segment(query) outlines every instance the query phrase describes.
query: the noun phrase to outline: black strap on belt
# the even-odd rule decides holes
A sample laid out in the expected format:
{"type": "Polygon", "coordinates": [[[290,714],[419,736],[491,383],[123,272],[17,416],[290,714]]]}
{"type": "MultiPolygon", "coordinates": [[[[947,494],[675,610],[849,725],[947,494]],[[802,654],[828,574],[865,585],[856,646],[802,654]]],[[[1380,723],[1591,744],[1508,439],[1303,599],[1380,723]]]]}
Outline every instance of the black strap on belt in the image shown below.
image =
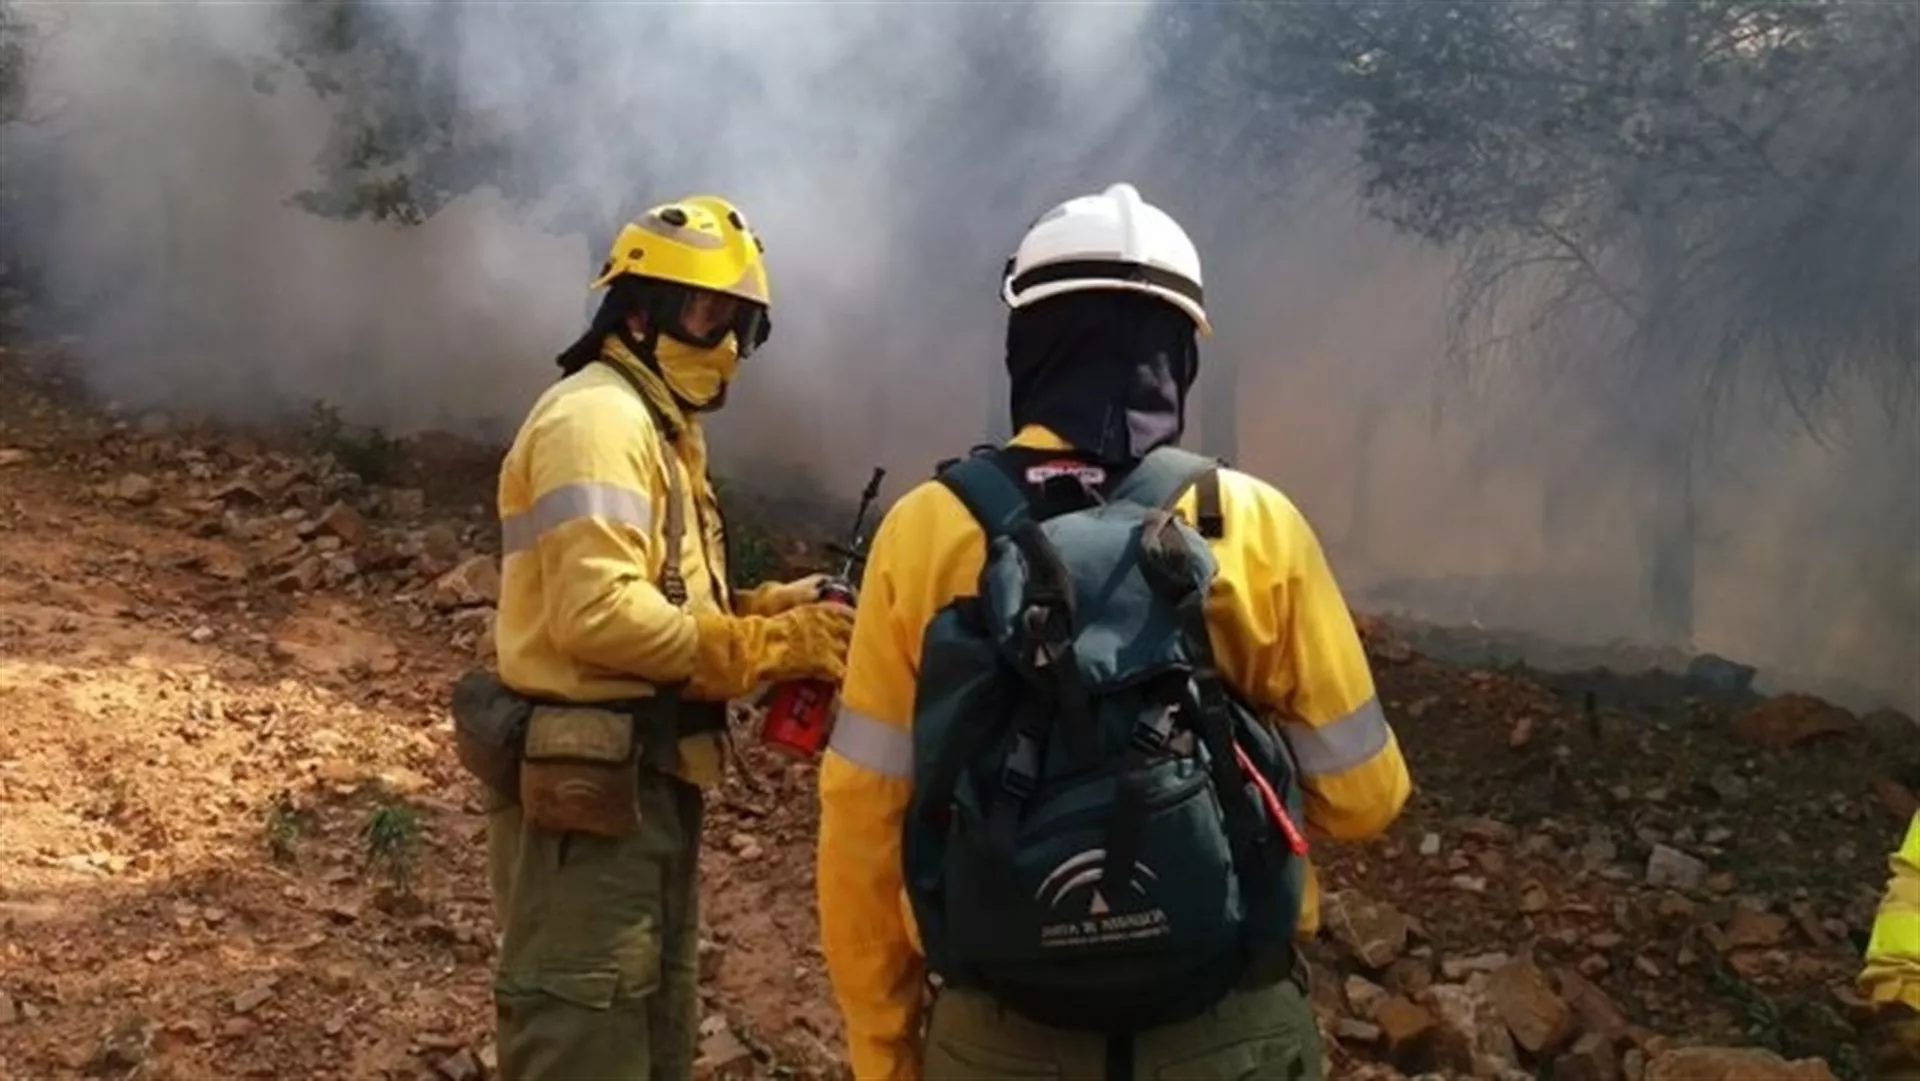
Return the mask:
{"type": "Polygon", "coordinates": [[[1134,1038],[1130,1033],[1108,1037],[1106,1041],[1105,1058],[1105,1081],[1134,1081],[1135,1076],[1134,1045],[1134,1038]]]}

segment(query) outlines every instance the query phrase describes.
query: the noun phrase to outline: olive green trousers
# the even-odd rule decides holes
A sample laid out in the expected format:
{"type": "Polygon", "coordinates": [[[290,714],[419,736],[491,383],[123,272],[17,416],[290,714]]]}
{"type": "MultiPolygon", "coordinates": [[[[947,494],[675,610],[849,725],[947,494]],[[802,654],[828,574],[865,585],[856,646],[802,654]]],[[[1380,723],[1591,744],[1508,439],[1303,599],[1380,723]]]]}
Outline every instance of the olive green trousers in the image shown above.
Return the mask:
{"type": "Polygon", "coordinates": [[[977,991],[941,990],[933,1000],[924,1049],[923,1081],[976,1081],[980,1079],[1094,1081],[1323,1081],[1322,1045],[1308,1000],[1304,961],[1292,977],[1263,988],[1231,992],[1209,1012],[1193,1020],[1134,1034],[1129,1047],[1115,1048],[1102,1035],[1054,1029],[1036,1024],[1004,1009],[977,991]]]}
{"type": "Polygon", "coordinates": [[[689,1081],[698,1047],[698,854],[702,812],[701,790],[669,776],[646,770],[640,780],[641,826],[619,840],[578,833],[558,834],[528,827],[517,804],[493,811],[488,818],[489,867],[496,925],[502,938],[494,979],[500,1081],[689,1081]]]}
{"type": "Polygon", "coordinates": [[[1896,1005],[1881,1008],[1861,1033],[1861,1044],[1869,1065],[1867,1076],[1875,1081],[1920,1081],[1920,1013],[1906,1007],[1896,1005]]]}

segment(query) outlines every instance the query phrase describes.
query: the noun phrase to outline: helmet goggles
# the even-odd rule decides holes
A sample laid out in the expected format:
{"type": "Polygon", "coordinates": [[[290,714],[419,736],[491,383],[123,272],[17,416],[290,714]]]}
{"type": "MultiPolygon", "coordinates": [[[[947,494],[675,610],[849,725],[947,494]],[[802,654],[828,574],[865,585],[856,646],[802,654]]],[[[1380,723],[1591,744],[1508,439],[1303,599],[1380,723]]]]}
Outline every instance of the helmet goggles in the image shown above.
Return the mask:
{"type": "Polygon", "coordinates": [[[648,305],[649,317],[660,332],[694,348],[707,349],[718,348],[730,334],[734,335],[740,356],[746,358],[770,337],[770,320],[765,306],[733,295],[661,281],[653,286],[653,303],[648,305]]]}

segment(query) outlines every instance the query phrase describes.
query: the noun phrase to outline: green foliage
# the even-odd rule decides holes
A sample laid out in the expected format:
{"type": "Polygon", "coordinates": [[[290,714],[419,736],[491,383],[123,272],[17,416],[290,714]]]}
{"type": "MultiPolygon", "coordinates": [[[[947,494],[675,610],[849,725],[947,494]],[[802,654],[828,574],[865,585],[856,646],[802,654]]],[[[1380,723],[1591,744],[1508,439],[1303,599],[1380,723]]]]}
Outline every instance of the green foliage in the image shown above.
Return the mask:
{"type": "MultiPolygon", "coordinates": [[[[578,183],[574,157],[584,151],[566,140],[588,130],[610,133],[591,147],[594,168],[609,177],[630,178],[637,188],[646,174],[646,147],[632,134],[648,103],[621,99],[581,61],[582,51],[606,48],[593,5],[552,5],[531,18],[516,4],[472,5],[437,0],[401,5],[363,0],[306,0],[288,7],[278,69],[256,81],[263,93],[278,90],[278,75],[289,68],[335,110],[335,124],[319,157],[320,183],[293,196],[293,204],[320,216],[417,226],[460,196],[486,186],[525,206],[537,201],[555,229],[603,229],[622,208],[600,206],[578,183]],[[482,87],[489,100],[476,100],[476,87],[482,87]]],[[[628,9],[620,19],[629,29],[638,18],[628,9]]]]}
{"type": "Polygon", "coordinates": [[[307,443],[312,453],[329,455],[343,467],[370,484],[382,483],[394,476],[402,460],[402,451],[399,443],[378,429],[345,423],[335,406],[316,400],[310,407],[307,429],[307,443]]]}
{"type": "Polygon", "coordinates": [[[365,833],[365,866],[378,869],[401,895],[411,895],[414,879],[415,859],[420,840],[421,828],[418,815],[412,808],[398,801],[384,800],[376,809],[369,821],[365,833]]]}
{"type": "Polygon", "coordinates": [[[1747,1040],[1790,1060],[1812,1057],[1825,1059],[1841,1081],[1866,1081],[1858,1031],[1834,1009],[1823,989],[1776,998],[1734,972],[1720,958],[1717,951],[1696,933],[1688,935],[1688,948],[1708,959],[1710,981],[1715,991],[1736,1005],[1747,1040]]]}
{"type": "Polygon", "coordinates": [[[1475,3],[1356,2],[1186,6],[1191,64],[1220,71],[1216,83],[1266,122],[1247,137],[1267,160],[1285,161],[1302,123],[1332,123],[1356,135],[1362,190],[1375,213],[1409,233],[1464,253],[1456,294],[1457,356],[1505,345],[1498,359],[1615,353],[1683,399],[1727,389],[1738,369],[1763,367],[1795,403],[1812,403],[1835,376],[1863,370],[1911,383],[1920,349],[1920,89],[1920,6],[1777,0],[1673,0],[1617,5],[1558,0],[1475,3]]]}
{"type": "Polygon", "coordinates": [[[21,119],[25,110],[33,51],[33,30],[26,22],[14,0],[0,0],[0,126],[21,119]]]}
{"type": "Polygon", "coordinates": [[[753,512],[734,484],[725,478],[714,477],[713,484],[725,524],[728,570],[733,588],[743,590],[777,578],[785,568],[772,534],[753,512]]]}
{"type": "MultiPolygon", "coordinates": [[[[309,89],[338,108],[337,122],[320,160],[324,183],[294,196],[294,204],[319,215],[341,218],[365,217],[398,224],[419,224],[465,187],[463,172],[481,175],[500,152],[499,145],[467,135],[460,113],[455,71],[423,62],[389,14],[363,0],[318,0],[290,8],[282,55],[304,74],[309,89]]],[[[437,3],[415,9],[424,13],[423,33],[447,33],[455,8],[437,3]]]]}

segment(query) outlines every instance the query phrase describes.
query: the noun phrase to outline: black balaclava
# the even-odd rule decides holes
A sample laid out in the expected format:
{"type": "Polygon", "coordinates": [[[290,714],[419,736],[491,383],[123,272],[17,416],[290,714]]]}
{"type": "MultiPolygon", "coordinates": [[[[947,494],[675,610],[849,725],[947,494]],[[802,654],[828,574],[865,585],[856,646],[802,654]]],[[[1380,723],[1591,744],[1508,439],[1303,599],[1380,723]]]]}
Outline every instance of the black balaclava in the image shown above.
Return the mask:
{"type": "Polygon", "coordinates": [[[614,334],[655,375],[660,378],[677,405],[686,413],[715,411],[724,406],[729,387],[723,386],[712,400],[700,406],[682,399],[660,369],[655,346],[669,306],[680,302],[678,296],[632,277],[620,277],[612,283],[585,331],[554,359],[564,377],[573,375],[600,358],[605,338],[614,334]],[[634,338],[626,316],[635,311],[647,313],[648,328],[643,340],[634,338]]]}
{"type": "Polygon", "coordinates": [[[564,376],[571,376],[599,358],[605,338],[610,334],[618,334],[631,350],[644,359],[651,357],[652,350],[634,342],[626,321],[627,314],[642,307],[644,300],[639,283],[630,278],[618,278],[608,289],[585,331],[555,358],[564,376]]]}
{"type": "Polygon", "coordinates": [[[1150,294],[1102,288],[1062,294],[1013,311],[1008,322],[1006,357],[1014,431],[1028,424],[1045,425],[1076,448],[1110,464],[1132,464],[1157,447],[1178,441],[1184,427],[1184,406],[1198,368],[1197,330],[1191,318],[1173,305],[1150,294]]]}

